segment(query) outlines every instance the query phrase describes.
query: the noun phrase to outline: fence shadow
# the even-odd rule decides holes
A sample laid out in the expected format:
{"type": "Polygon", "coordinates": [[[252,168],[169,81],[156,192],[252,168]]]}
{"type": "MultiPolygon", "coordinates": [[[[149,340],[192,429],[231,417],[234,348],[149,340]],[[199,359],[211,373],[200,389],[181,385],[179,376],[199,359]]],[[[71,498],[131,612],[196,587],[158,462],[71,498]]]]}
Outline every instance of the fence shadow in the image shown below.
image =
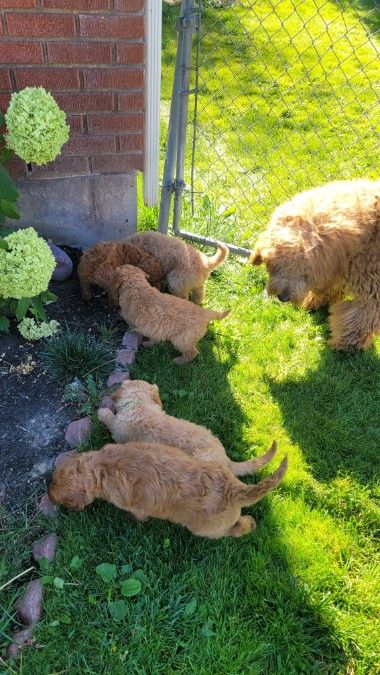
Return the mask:
{"type": "Polygon", "coordinates": [[[310,369],[303,378],[295,379],[288,379],[280,383],[271,379],[267,379],[272,396],[278,403],[282,412],[284,425],[293,443],[299,445],[317,480],[324,482],[330,480],[339,474],[349,474],[359,482],[366,485],[370,485],[378,480],[378,460],[380,429],[380,361],[373,347],[371,351],[352,354],[333,351],[326,346],[323,351],[317,369],[310,369]]]}

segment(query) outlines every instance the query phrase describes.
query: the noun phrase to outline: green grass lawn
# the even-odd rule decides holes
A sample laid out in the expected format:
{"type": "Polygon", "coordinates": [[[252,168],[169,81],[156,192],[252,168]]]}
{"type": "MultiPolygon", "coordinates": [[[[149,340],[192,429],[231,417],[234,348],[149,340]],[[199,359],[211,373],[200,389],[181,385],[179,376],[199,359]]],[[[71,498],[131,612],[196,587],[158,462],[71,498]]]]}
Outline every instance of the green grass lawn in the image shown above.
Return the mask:
{"type": "MultiPolygon", "coordinates": [[[[174,350],[168,344],[140,352],[132,376],[158,383],[167,412],[206,425],[221,438],[230,456],[237,460],[263,453],[275,438],[279,444],[279,457],[289,454],[289,470],[280,488],[251,510],[258,523],[257,532],[244,538],[213,541],[196,538],[183,529],[157,521],[140,524],[126,520],[122,511],[99,502],[80,514],[61,512],[58,525],[59,547],[55,565],[41,572],[47,585],[43,620],[35,630],[39,649],[25,651],[21,662],[0,672],[26,675],[83,674],[280,675],[307,674],[373,675],[380,672],[380,574],[379,535],[380,338],[368,353],[341,354],[326,348],[326,314],[311,315],[265,296],[265,270],[251,268],[232,259],[214,273],[207,286],[206,305],[218,308],[232,307],[228,319],[214,324],[200,345],[200,355],[190,366],[173,365],[174,350]],[[104,582],[95,570],[100,563],[116,564],[116,577],[104,582]],[[122,581],[134,577],[139,582],[137,595],[124,597],[122,581]]],[[[238,112],[225,108],[222,116],[216,104],[222,94],[218,78],[209,72],[207,105],[200,113],[219,129],[224,156],[231,161],[228,174],[210,159],[208,145],[200,142],[197,181],[211,167],[220,180],[207,183],[207,199],[195,225],[215,236],[232,235],[237,243],[247,243],[284,196],[321,179],[344,175],[377,175],[378,147],[362,107],[369,111],[375,103],[367,78],[378,84],[380,69],[371,59],[374,50],[368,43],[360,47],[369,25],[356,23],[354,9],[361,11],[371,3],[352,3],[343,16],[367,68],[362,69],[350,54],[337,2],[316,1],[295,4],[285,0],[269,13],[272,2],[242,3],[227,10],[207,10],[209,58],[229,87],[236,86],[238,112]],[[334,52],[345,58],[345,70],[331,70],[335,56],[327,50],[326,23],[334,37],[334,52]],[[297,30],[297,52],[305,50],[303,66],[281,27],[280,18],[292,33],[297,30]],[[315,46],[324,65],[315,68],[316,98],[308,86],[315,46]],[[235,213],[220,220],[215,216],[220,204],[234,205],[235,213]],[[351,123],[341,116],[333,89],[343,102],[351,123]],[[243,24],[256,39],[241,44],[243,24]],[[250,104],[240,101],[241,74],[250,104]],[[319,103],[321,96],[330,115],[328,124],[319,103]],[[361,142],[353,145],[354,129],[361,133],[361,142]],[[238,167],[251,167],[257,181],[238,167]],[[319,6],[324,19],[312,18],[319,6]],[[231,21],[234,11],[239,17],[238,27],[231,21]],[[308,29],[299,30],[308,14],[308,29]],[[269,97],[274,78],[279,84],[269,97]],[[314,140],[317,126],[322,142],[314,140]],[[290,66],[284,73],[283,58],[290,66]],[[264,25],[272,36],[266,39],[264,25]],[[293,153],[287,139],[297,148],[293,153]]],[[[0,585],[29,565],[30,543],[38,531],[46,531],[46,523],[26,520],[2,532],[6,550],[1,569],[0,585]]],[[[167,7],[164,37],[164,115],[167,110],[174,45],[169,23],[176,11],[167,7]]],[[[14,584],[1,597],[0,633],[5,645],[13,624],[11,607],[19,591],[14,584]]],[[[97,427],[86,448],[97,448],[108,439],[105,431],[97,427]]],[[[141,211],[141,224],[146,227],[155,224],[155,211],[141,211]]]]}

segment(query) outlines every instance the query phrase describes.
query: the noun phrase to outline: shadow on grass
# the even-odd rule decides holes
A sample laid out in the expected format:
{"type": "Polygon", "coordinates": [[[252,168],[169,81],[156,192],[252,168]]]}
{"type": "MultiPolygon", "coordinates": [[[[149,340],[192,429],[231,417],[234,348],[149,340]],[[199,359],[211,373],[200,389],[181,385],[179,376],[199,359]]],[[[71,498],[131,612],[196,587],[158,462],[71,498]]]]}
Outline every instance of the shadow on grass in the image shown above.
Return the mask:
{"type": "Polygon", "coordinates": [[[300,447],[317,480],[324,482],[328,481],[339,475],[349,475],[360,483],[369,486],[378,479],[378,460],[380,429],[380,363],[374,348],[367,352],[347,353],[331,350],[326,346],[321,355],[320,361],[317,369],[310,369],[303,378],[289,379],[280,382],[268,379],[271,395],[278,403],[282,412],[283,423],[292,441],[300,447]]]}
{"type": "Polygon", "coordinates": [[[342,2],[342,0],[334,0],[335,3],[340,10],[344,11],[348,11],[357,18],[357,20],[369,29],[369,33],[372,39],[380,40],[379,30],[380,31],[380,0],[350,0],[350,2],[342,2]]]}

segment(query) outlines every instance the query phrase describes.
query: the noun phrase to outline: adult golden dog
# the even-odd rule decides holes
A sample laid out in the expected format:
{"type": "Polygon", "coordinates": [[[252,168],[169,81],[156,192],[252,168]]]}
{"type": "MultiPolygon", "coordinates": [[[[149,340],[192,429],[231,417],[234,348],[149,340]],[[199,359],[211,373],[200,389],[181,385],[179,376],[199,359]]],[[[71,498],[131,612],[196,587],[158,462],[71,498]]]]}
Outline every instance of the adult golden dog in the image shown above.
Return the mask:
{"type": "Polygon", "coordinates": [[[169,291],[175,296],[201,304],[204,296],[204,290],[205,284],[212,270],[223,263],[228,256],[229,250],[225,244],[218,243],[218,249],[215,255],[208,257],[197,249],[178,238],[152,231],[137,233],[129,237],[128,240],[157,258],[160,263],[167,282],[169,291]]]}
{"type": "Polygon", "coordinates": [[[149,339],[143,342],[143,346],[148,347],[163,341],[169,341],[183,354],[173,360],[176,364],[184,364],[193,360],[199,354],[195,344],[205,335],[209,323],[214,320],[224,318],[230,311],[220,312],[199,307],[189,301],[163,293],[152,287],[147,280],[147,275],[140,269],[127,264],[115,271],[115,280],[119,293],[119,303],[122,317],[127,323],[149,339]]]}
{"type": "Polygon", "coordinates": [[[139,520],[155,517],[183,525],[196,535],[215,539],[228,535],[237,537],[250,532],[255,528],[255,521],[250,515],[241,516],[241,507],[255,504],[280,483],[287,468],[286,457],[275,472],[257,484],[246,485],[233,476],[230,471],[218,463],[202,462],[186,455],[182,450],[161,444],[145,443],[129,443],[124,445],[107,445],[98,451],[81,453],[66,460],[55,470],[48,492],[51,502],[67,507],[82,510],[96,498],[100,498],[130,512],[139,520]]]}
{"type": "Polygon", "coordinates": [[[323,305],[330,305],[329,321],[331,333],[329,343],[333,347],[343,350],[351,348],[364,349],[369,347],[375,334],[380,333],[380,181],[354,180],[350,181],[337,181],[299,194],[275,210],[268,228],[259,238],[249,260],[254,265],[265,263],[269,274],[268,291],[284,302],[288,301],[308,309],[316,309],[323,305]]]}
{"type": "Polygon", "coordinates": [[[251,474],[271,461],[276,452],[276,443],[273,443],[271,450],[262,456],[257,458],[241,462],[235,462],[229,459],[221,442],[207,428],[189,421],[171,416],[164,412],[157,385],[139,380],[124,381],[111,396],[114,402],[116,413],[106,408],[98,409],[98,418],[108,427],[115,442],[122,443],[133,441],[155,442],[162,443],[180,448],[187,454],[202,461],[218,463],[226,467],[236,476],[251,474]]]}
{"type": "Polygon", "coordinates": [[[157,259],[153,256],[130,243],[119,241],[103,241],[95,244],[83,253],[78,266],[78,272],[83,298],[87,300],[91,300],[92,294],[91,285],[95,284],[107,292],[109,301],[112,306],[118,306],[118,291],[114,279],[115,269],[127,263],[138,267],[147,273],[149,281],[155,288],[160,288],[163,275],[161,267],[157,259]]]}

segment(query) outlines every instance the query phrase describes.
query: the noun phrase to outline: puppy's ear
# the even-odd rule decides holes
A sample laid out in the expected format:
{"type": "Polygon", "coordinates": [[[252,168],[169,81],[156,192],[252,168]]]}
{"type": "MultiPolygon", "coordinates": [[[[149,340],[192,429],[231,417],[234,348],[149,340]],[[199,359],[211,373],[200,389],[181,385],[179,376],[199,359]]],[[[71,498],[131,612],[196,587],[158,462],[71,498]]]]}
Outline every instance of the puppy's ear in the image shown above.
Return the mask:
{"type": "Polygon", "coordinates": [[[113,281],[117,289],[119,289],[123,283],[124,281],[123,267],[118,267],[114,270],[113,277],[113,281]]]}
{"type": "Polygon", "coordinates": [[[251,254],[248,260],[249,263],[253,265],[259,265],[263,263],[263,261],[260,249],[256,248],[255,248],[251,254]]]}
{"type": "Polygon", "coordinates": [[[157,385],[156,384],[152,384],[154,385],[151,385],[151,389],[152,397],[153,401],[162,407],[162,403],[159,394],[159,389],[157,385]]]}

